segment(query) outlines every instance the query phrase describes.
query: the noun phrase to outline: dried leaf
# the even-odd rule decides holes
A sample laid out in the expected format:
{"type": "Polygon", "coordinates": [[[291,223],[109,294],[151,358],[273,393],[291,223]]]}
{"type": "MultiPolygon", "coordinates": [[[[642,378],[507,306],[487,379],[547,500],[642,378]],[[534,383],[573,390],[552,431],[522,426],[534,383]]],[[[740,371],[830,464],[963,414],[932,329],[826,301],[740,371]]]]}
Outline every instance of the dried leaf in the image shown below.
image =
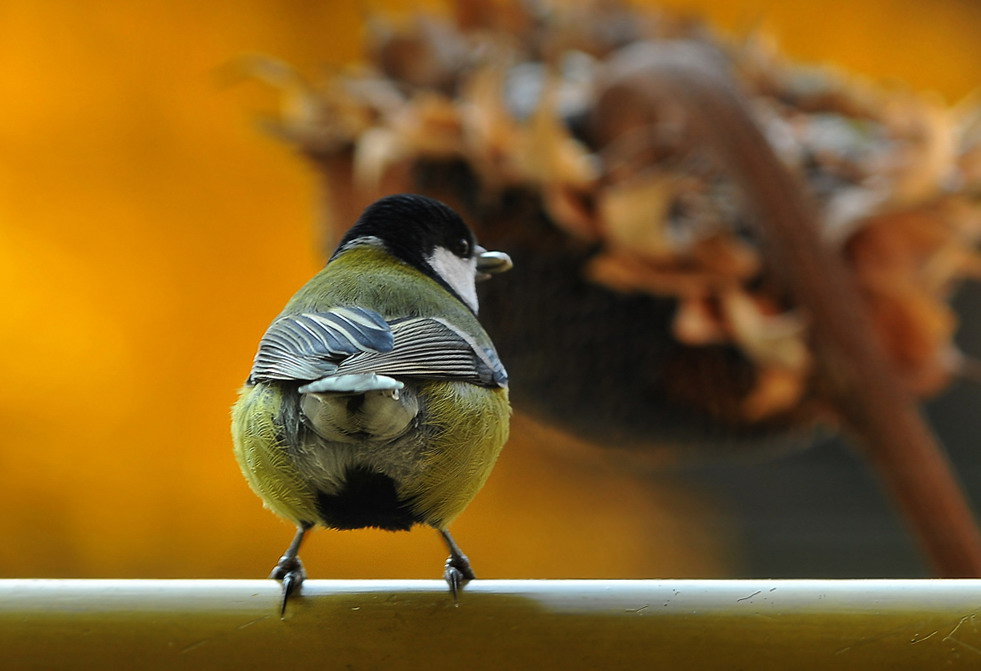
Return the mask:
{"type": "Polygon", "coordinates": [[[377,190],[378,186],[389,167],[405,159],[408,153],[406,145],[398,133],[391,129],[383,127],[378,127],[369,130],[362,134],[356,145],[353,163],[354,184],[360,189],[373,192],[377,190]]]}
{"type": "Polygon", "coordinates": [[[392,131],[401,136],[403,142],[414,155],[430,158],[445,158],[459,155],[462,148],[462,126],[458,109],[453,102],[441,94],[426,92],[415,97],[411,103],[402,109],[392,122],[392,131]]]}
{"type": "Polygon", "coordinates": [[[758,251],[745,241],[728,234],[724,234],[720,232],[697,240],[692,247],[691,254],[694,262],[709,272],[739,280],[746,281],[757,275],[761,269],[761,262],[758,251]]]}
{"type": "Polygon", "coordinates": [[[623,292],[646,292],[662,296],[677,296],[681,297],[716,292],[720,287],[728,284],[729,280],[715,275],[678,266],[667,267],[662,264],[648,262],[636,255],[624,250],[607,250],[591,259],[586,268],[586,276],[591,280],[623,292]]]}
{"type": "Polygon", "coordinates": [[[464,31],[488,30],[513,35],[521,35],[533,30],[535,26],[535,18],[532,12],[535,3],[516,2],[512,0],[454,0],[452,4],[456,22],[459,28],[464,31]]]}
{"type": "Polygon", "coordinates": [[[898,204],[913,204],[926,199],[939,191],[954,169],[957,151],[952,120],[948,111],[937,102],[908,94],[888,99],[882,110],[885,125],[889,128],[898,149],[888,162],[883,162],[880,168],[892,183],[892,202],[898,204]]]}
{"type": "Polygon", "coordinates": [[[799,403],[806,388],[806,379],[798,373],[782,368],[761,367],[757,369],[757,378],[751,391],[744,399],[741,406],[742,416],[749,421],[760,421],[777,414],[794,409],[799,403]]]}
{"type": "Polygon", "coordinates": [[[512,162],[520,176],[535,184],[559,183],[582,189],[593,188],[599,176],[599,166],[596,158],[583,144],[572,137],[556,110],[556,84],[549,79],[544,89],[537,109],[530,121],[522,127],[519,138],[519,144],[512,156],[512,162]]]}
{"type": "Polygon", "coordinates": [[[936,391],[950,378],[944,357],[950,342],[956,322],[954,315],[947,305],[936,300],[921,288],[908,281],[878,282],[871,286],[867,279],[864,288],[872,299],[869,304],[872,316],[883,345],[890,354],[911,390],[922,395],[936,391]]]}
{"type": "Polygon", "coordinates": [[[692,346],[702,346],[727,342],[729,337],[726,326],[722,321],[718,312],[712,305],[709,299],[703,295],[691,295],[681,297],[672,324],[672,332],[675,338],[681,343],[692,346]]]}
{"type": "Polygon", "coordinates": [[[543,200],[546,209],[557,223],[560,223],[567,232],[583,240],[594,241],[600,238],[600,225],[594,210],[589,199],[589,193],[561,183],[544,185],[543,200]]]}
{"type": "Polygon", "coordinates": [[[778,314],[774,305],[767,299],[753,296],[740,289],[732,287],[721,291],[720,306],[732,337],[749,357],[764,367],[782,369],[802,376],[810,369],[811,359],[806,342],[806,331],[804,322],[798,316],[784,313],[778,314]]]}
{"type": "Polygon", "coordinates": [[[610,247],[623,249],[643,257],[648,260],[669,259],[678,254],[678,244],[670,238],[667,232],[667,217],[672,203],[682,185],[680,179],[669,175],[655,174],[641,178],[614,184],[600,192],[598,207],[602,230],[610,247]]]}
{"type": "Polygon", "coordinates": [[[504,97],[504,70],[496,65],[488,65],[479,69],[471,76],[463,90],[460,111],[464,140],[468,156],[474,165],[475,169],[491,190],[495,190],[505,183],[514,183],[520,180],[513,172],[509,162],[511,153],[520,141],[520,130],[507,108],[504,97]]]}
{"type": "Polygon", "coordinates": [[[461,68],[468,62],[469,50],[466,41],[451,25],[442,20],[427,15],[415,15],[407,26],[397,27],[386,21],[372,21],[368,25],[371,58],[389,78],[422,88],[445,89],[451,87],[461,68]]]}

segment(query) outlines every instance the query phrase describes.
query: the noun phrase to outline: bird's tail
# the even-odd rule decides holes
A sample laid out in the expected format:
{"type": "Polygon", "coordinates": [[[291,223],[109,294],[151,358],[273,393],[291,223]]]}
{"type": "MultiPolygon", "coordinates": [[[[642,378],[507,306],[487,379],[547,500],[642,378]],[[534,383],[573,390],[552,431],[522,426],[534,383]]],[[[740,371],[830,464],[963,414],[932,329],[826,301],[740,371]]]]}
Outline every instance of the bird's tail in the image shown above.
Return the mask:
{"type": "Polygon", "coordinates": [[[418,401],[415,394],[406,392],[404,383],[389,377],[372,373],[346,374],[322,378],[301,387],[301,410],[310,426],[324,439],[336,442],[386,441],[394,439],[403,434],[413,422],[419,410],[418,401]]]}

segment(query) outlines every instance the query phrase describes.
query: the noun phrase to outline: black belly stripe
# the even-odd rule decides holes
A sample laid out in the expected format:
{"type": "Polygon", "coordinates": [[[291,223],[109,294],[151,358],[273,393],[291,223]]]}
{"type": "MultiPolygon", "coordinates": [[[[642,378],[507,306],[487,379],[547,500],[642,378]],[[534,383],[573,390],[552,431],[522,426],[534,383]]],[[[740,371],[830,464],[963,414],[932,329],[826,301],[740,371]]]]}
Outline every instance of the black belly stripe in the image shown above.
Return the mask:
{"type": "Polygon", "coordinates": [[[343,487],[335,494],[318,492],[316,505],[323,525],[337,529],[355,529],[371,527],[393,531],[410,529],[414,524],[421,522],[412,512],[408,501],[399,499],[394,482],[390,477],[361,466],[351,468],[347,471],[343,487]]]}

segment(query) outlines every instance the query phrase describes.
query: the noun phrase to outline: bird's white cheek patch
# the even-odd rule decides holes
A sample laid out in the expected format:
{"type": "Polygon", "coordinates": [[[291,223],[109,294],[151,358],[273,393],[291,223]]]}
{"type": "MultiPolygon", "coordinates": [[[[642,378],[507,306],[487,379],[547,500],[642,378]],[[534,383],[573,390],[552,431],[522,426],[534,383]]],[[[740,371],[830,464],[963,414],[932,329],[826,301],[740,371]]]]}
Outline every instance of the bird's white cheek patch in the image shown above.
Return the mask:
{"type": "Polygon", "coordinates": [[[432,267],[453,289],[476,314],[478,307],[475,283],[476,271],[476,258],[463,259],[444,248],[438,246],[427,260],[432,267]]]}

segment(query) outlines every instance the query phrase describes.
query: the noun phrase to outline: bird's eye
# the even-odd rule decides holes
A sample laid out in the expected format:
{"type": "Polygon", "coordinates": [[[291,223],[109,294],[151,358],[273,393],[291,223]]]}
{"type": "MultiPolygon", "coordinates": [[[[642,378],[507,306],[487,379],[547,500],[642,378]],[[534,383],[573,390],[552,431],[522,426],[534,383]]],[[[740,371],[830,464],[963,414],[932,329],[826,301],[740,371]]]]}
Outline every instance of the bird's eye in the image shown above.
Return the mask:
{"type": "Polygon", "coordinates": [[[458,249],[458,256],[464,258],[468,258],[471,253],[471,245],[470,241],[464,238],[459,240],[458,249]]]}

